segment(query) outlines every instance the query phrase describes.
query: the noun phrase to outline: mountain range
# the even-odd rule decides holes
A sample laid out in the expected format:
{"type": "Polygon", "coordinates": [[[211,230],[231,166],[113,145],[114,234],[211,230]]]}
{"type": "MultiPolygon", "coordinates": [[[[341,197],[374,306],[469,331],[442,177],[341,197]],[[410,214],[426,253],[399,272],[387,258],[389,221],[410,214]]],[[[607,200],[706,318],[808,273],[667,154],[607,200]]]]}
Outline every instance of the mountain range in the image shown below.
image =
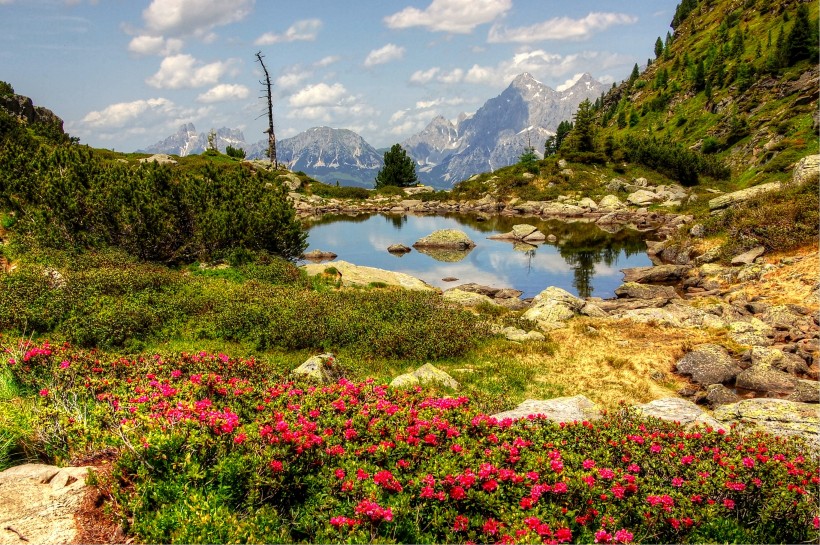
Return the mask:
{"type": "MultiPolygon", "coordinates": [[[[454,122],[440,116],[435,117],[424,130],[402,142],[402,146],[415,161],[420,182],[440,188],[447,188],[477,173],[493,170],[516,163],[526,147],[532,146],[539,154],[547,137],[553,134],[561,121],[570,119],[584,99],[595,100],[606,90],[606,86],[585,73],[569,88],[557,91],[538,81],[526,72],[516,77],[500,95],[490,99],[473,114],[463,114],[454,122]]],[[[277,159],[293,171],[302,171],[320,181],[373,188],[375,175],[383,165],[383,156],[360,136],[350,130],[316,127],[292,137],[277,141],[277,159]]],[[[198,133],[191,123],[180,127],[177,133],[142,150],[149,153],[165,153],[183,156],[205,151],[208,140],[206,133],[198,133]]],[[[248,158],[264,158],[267,140],[247,144],[241,130],[222,128],[216,131],[216,143],[221,152],[229,145],[245,149],[248,158]]]]}

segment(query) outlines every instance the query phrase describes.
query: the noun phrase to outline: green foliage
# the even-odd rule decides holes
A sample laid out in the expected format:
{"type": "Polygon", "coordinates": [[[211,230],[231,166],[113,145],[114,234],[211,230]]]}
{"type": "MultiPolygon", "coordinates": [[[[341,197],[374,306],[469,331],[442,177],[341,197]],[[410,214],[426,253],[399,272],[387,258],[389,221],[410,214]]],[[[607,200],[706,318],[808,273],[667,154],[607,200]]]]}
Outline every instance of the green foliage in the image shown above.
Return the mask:
{"type": "Polygon", "coordinates": [[[566,120],[562,120],[557,127],[555,137],[555,149],[560,150],[567,135],[572,131],[573,127],[572,122],[566,120]]]}
{"type": "Polygon", "coordinates": [[[699,0],[682,0],[680,4],[677,7],[671,23],[671,27],[676,30],[696,7],[697,7],[699,0]]]}
{"type": "Polygon", "coordinates": [[[10,137],[0,149],[0,205],[16,214],[15,231],[29,243],[52,248],[94,248],[108,245],[121,248],[142,259],[173,262],[178,261],[206,260],[228,254],[237,247],[255,252],[266,251],[292,259],[304,251],[306,234],[298,223],[283,186],[265,171],[253,172],[245,165],[226,164],[223,168],[207,162],[201,169],[187,170],[151,163],[136,166],[100,159],[92,150],[75,146],[52,147],[10,137]]]}
{"type": "Polygon", "coordinates": [[[800,3],[795,11],[795,15],[794,22],[784,44],[784,55],[788,65],[792,65],[802,60],[809,59],[816,59],[817,55],[817,25],[812,25],[809,19],[808,5],[800,3]]]}
{"type": "Polygon", "coordinates": [[[562,141],[561,146],[562,151],[571,152],[591,152],[595,151],[595,137],[597,129],[595,122],[595,115],[590,102],[587,98],[579,106],[574,117],[574,123],[571,130],[562,141]]]}
{"type": "Polygon", "coordinates": [[[627,135],[622,146],[629,160],[640,163],[661,172],[685,185],[694,185],[698,183],[700,174],[722,179],[728,178],[730,171],[714,157],[708,157],[688,149],[679,143],[673,142],[667,139],[650,138],[627,135]]]}
{"type": "Polygon", "coordinates": [[[394,144],[389,151],[385,152],[384,157],[384,166],[377,174],[375,187],[380,188],[384,186],[411,187],[417,184],[417,178],[415,170],[415,164],[413,160],[399,144],[394,144]]]}
{"type": "Polygon", "coordinates": [[[535,152],[534,148],[528,146],[519,158],[519,162],[518,165],[523,168],[527,172],[537,174],[539,170],[538,163],[538,158],[535,152]]]}
{"type": "Polygon", "coordinates": [[[640,73],[639,68],[637,63],[635,63],[629,77],[628,81],[631,86],[636,80],[637,80],[640,75],[640,73]]]}
{"type": "Polygon", "coordinates": [[[309,185],[311,193],[325,198],[346,199],[358,199],[363,200],[370,197],[372,191],[359,187],[331,185],[314,181],[309,185]]]}
{"type": "Polygon", "coordinates": [[[14,89],[11,84],[4,81],[0,81],[0,97],[6,97],[11,96],[15,94],[14,89]]]}
{"type": "Polygon", "coordinates": [[[662,37],[658,37],[655,43],[654,50],[655,55],[656,59],[660,58],[663,54],[664,48],[664,44],[661,38],[662,37]]]}
{"type": "Polygon", "coordinates": [[[226,148],[226,154],[230,157],[238,159],[244,159],[246,156],[246,151],[242,148],[235,148],[229,144],[226,148]]]}

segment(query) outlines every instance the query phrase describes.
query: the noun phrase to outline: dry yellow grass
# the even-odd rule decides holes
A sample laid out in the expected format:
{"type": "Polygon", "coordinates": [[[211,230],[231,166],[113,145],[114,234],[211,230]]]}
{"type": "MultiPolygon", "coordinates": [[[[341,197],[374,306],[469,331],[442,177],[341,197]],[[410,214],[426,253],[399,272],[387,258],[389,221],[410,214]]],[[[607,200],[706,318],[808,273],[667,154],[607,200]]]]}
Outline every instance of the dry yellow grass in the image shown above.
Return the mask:
{"type": "Polygon", "coordinates": [[[818,254],[818,246],[812,246],[789,252],[777,253],[766,257],[767,263],[778,264],[778,268],[766,275],[761,281],[749,283],[743,287],[743,292],[749,297],[759,297],[772,304],[797,304],[804,305],[820,279],[820,254],[818,254]],[[785,265],[779,264],[783,258],[801,258],[793,264],[785,265]]]}

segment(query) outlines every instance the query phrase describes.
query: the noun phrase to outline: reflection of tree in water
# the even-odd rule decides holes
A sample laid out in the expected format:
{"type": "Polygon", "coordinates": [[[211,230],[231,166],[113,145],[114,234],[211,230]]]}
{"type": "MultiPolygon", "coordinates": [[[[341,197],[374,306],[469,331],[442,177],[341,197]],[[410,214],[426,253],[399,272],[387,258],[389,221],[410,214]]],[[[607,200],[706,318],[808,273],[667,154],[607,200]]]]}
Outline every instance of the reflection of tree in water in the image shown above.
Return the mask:
{"type": "Polygon", "coordinates": [[[321,225],[330,224],[338,222],[357,223],[365,222],[375,215],[374,213],[362,213],[358,214],[326,214],[319,216],[309,216],[302,219],[303,226],[307,228],[321,225]]]}
{"type": "Polygon", "coordinates": [[[387,221],[393,225],[396,230],[401,230],[402,226],[407,223],[408,219],[406,215],[398,215],[393,214],[389,215],[384,216],[387,221]]]}
{"type": "Polygon", "coordinates": [[[597,233],[589,229],[579,230],[562,239],[562,244],[558,246],[559,255],[573,268],[574,279],[573,284],[580,297],[589,297],[592,293],[592,283],[595,265],[602,262],[610,268],[617,263],[621,251],[628,257],[645,251],[645,244],[642,237],[637,233],[624,230],[610,235],[596,228],[597,233]]]}

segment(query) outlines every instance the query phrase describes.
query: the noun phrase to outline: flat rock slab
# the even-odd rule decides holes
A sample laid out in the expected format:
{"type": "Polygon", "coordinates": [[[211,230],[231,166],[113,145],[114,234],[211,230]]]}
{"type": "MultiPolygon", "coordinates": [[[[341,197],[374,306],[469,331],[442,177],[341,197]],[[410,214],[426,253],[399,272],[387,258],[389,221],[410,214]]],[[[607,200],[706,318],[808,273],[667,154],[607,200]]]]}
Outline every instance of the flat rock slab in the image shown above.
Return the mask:
{"type": "Polygon", "coordinates": [[[799,437],[803,439],[816,451],[820,450],[820,407],[816,404],[810,404],[780,399],[756,398],[741,401],[733,404],[720,406],[714,412],[714,417],[726,426],[735,422],[749,427],[758,428],[778,436],[799,437]]]}
{"type": "Polygon", "coordinates": [[[747,265],[751,264],[759,257],[765,252],[765,247],[759,246],[748,251],[733,257],[731,261],[731,265],[747,265]]]}
{"type": "Polygon", "coordinates": [[[766,183],[746,189],[730,193],[711,199],[708,203],[710,210],[720,209],[738,203],[743,202],[755,196],[772,191],[779,190],[783,185],[779,182],[766,183]]]}
{"type": "Polygon", "coordinates": [[[497,420],[511,419],[515,420],[528,417],[542,415],[554,422],[577,422],[597,420],[602,418],[600,408],[593,402],[581,394],[576,396],[556,398],[548,400],[526,400],[514,409],[493,415],[497,420]]]}
{"type": "Polygon", "coordinates": [[[79,508],[85,493],[85,481],[88,467],[72,467],[62,468],[41,464],[24,464],[6,470],[0,473],[0,544],[54,544],[73,543],[77,534],[77,530],[74,515],[79,508]],[[7,529],[12,527],[16,532],[7,529]]]}
{"type": "Polygon", "coordinates": [[[656,266],[627,268],[620,271],[624,273],[624,282],[651,283],[656,283],[675,282],[687,276],[691,267],[684,265],[676,265],[669,264],[656,266]]]}
{"type": "Polygon", "coordinates": [[[656,400],[636,407],[637,410],[643,415],[674,422],[678,422],[684,426],[697,425],[703,424],[717,429],[722,427],[728,429],[728,426],[723,426],[697,405],[691,401],[681,398],[671,397],[656,400]]]}
{"type": "MultiPolygon", "coordinates": [[[[341,274],[341,281],[343,286],[367,286],[373,283],[383,283],[387,285],[400,287],[405,289],[427,291],[438,291],[436,288],[419,279],[404,273],[389,271],[372,267],[360,266],[341,260],[333,262],[331,266],[341,274]]],[[[309,264],[302,267],[308,275],[322,274],[329,266],[324,264],[309,264]]]]}

